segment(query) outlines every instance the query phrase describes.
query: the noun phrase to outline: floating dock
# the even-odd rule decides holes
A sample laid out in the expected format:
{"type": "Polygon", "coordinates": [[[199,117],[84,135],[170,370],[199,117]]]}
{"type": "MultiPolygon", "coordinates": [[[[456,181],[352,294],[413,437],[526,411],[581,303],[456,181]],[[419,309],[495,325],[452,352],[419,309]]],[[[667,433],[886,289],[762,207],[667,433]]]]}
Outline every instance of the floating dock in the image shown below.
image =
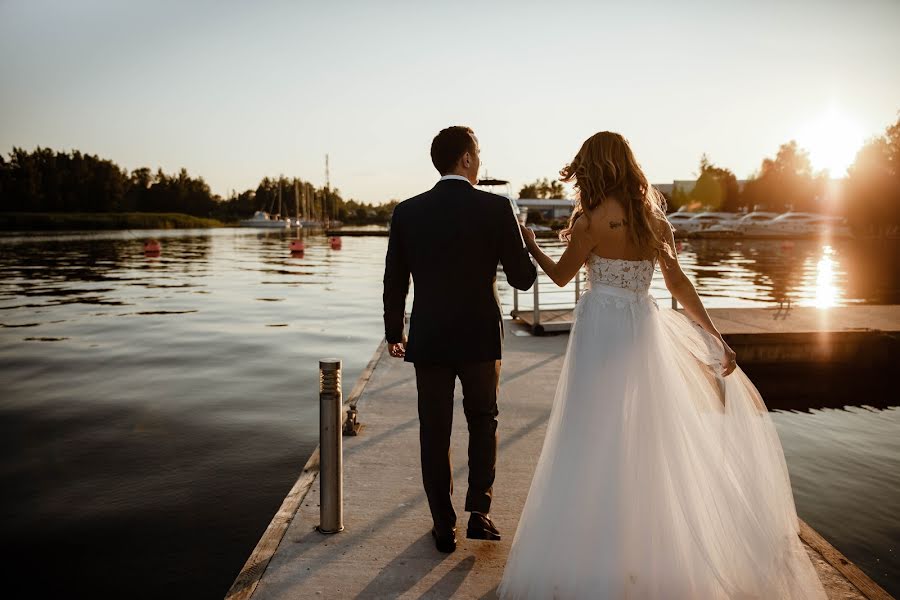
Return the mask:
{"type": "MultiPolygon", "coordinates": [[[[499,450],[492,516],[504,537],[499,543],[465,539],[466,514],[463,509],[467,476],[466,453],[468,435],[460,401],[456,401],[452,445],[456,491],[454,503],[460,519],[457,552],[443,555],[436,550],[430,534],[431,521],[420,475],[415,375],[413,365],[390,357],[383,342],[346,401],[358,398],[359,419],[366,426],[359,437],[344,437],[344,532],[323,536],[314,529],[319,521],[318,449],[314,452],[226,596],[227,600],[266,600],[296,598],[494,598],[539,455],[568,338],[564,335],[533,337],[519,324],[508,320],[499,401],[499,450]]],[[[883,600],[890,596],[802,521],[800,535],[830,598],[883,600]]],[[[462,396],[457,383],[457,400],[462,396]]]]}
{"type": "MultiPolygon", "coordinates": [[[[389,237],[389,231],[386,229],[382,230],[378,229],[342,229],[329,229],[325,231],[325,235],[330,237],[334,236],[353,237],[389,237]]],[[[554,238],[558,237],[558,231],[549,231],[541,230],[535,232],[536,237],[543,238],[554,238]]]]}
{"type": "MultiPolygon", "coordinates": [[[[740,364],[823,362],[843,362],[865,358],[872,361],[888,361],[890,357],[889,347],[900,339],[900,305],[861,305],[827,308],[799,307],[745,308],[708,308],[709,315],[730,346],[738,353],[740,364]]],[[[547,331],[568,331],[573,323],[573,309],[540,310],[540,333],[547,331]]],[[[516,318],[529,328],[533,328],[534,318],[532,310],[524,309],[515,313],[516,318]]]]}
{"type": "Polygon", "coordinates": [[[329,229],[325,231],[325,235],[331,237],[389,237],[389,231],[386,229],[382,230],[378,229],[363,230],[343,229],[329,229]]]}

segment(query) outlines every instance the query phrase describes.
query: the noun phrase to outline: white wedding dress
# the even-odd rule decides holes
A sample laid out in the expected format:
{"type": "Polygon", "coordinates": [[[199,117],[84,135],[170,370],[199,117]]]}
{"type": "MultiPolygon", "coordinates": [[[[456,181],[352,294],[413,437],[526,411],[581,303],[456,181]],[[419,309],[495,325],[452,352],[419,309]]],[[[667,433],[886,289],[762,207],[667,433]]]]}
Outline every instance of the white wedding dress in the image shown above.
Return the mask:
{"type": "Polygon", "coordinates": [[[722,379],[720,343],[679,312],[659,309],[648,292],[655,263],[591,257],[587,261],[590,288],[579,300],[543,446],[498,592],[501,598],[559,599],[746,599],[825,598],[825,592],[798,536],[798,521],[780,441],[757,390],[740,369],[722,379]]]}

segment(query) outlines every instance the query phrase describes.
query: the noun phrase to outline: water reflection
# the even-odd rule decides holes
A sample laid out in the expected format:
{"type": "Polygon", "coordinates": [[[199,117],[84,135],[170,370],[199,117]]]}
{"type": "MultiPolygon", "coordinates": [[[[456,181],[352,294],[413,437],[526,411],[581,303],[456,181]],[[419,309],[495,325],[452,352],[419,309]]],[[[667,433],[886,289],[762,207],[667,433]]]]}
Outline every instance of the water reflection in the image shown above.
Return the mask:
{"type": "Polygon", "coordinates": [[[817,271],[814,306],[821,308],[827,308],[835,306],[837,302],[838,291],[835,285],[834,265],[834,261],[831,256],[833,253],[832,247],[826,245],[823,249],[823,253],[817,264],[817,271]]]}
{"type": "MultiPolygon", "coordinates": [[[[736,240],[709,239],[679,241],[676,248],[683,267],[709,307],[763,306],[788,303],[801,306],[833,307],[854,304],[900,304],[900,241],[809,240],[780,240],[758,239],[736,240]]],[[[563,244],[553,240],[541,240],[541,245],[553,256],[559,257],[563,250],[563,244]]],[[[650,291],[659,297],[668,297],[661,274],[657,272],[650,291]]]]}
{"type": "Polygon", "coordinates": [[[900,246],[899,242],[885,242],[794,240],[693,240],[684,242],[680,257],[686,271],[693,279],[701,296],[714,299],[712,306],[768,305],[789,302],[803,306],[829,307],[860,303],[891,304],[900,302],[900,274],[897,269],[900,246]]]}

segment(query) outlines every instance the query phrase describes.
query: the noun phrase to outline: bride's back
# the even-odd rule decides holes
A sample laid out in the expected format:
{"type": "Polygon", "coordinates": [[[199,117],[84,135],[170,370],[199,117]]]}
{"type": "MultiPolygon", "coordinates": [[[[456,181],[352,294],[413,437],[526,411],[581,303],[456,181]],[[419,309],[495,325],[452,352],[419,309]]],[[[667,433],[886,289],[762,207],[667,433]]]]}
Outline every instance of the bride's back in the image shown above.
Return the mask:
{"type": "Polygon", "coordinates": [[[636,261],[643,260],[652,260],[657,256],[654,248],[637,246],[629,232],[629,225],[626,210],[618,199],[612,197],[606,199],[589,212],[589,230],[591,234],[591,238],[595,243],[591,250],[593,254],[604,258],[636,261]]]}

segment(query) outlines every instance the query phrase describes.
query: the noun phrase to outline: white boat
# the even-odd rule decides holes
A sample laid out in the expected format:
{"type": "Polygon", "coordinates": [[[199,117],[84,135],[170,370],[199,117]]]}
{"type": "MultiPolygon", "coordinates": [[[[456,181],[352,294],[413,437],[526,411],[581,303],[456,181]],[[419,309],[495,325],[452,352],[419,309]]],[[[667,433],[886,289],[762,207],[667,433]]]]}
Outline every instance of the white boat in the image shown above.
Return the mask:
{"type": "Polygon", "coordinates": [[[850,237],[852,233],[844,218],[813,213],[797,212],[789,212],[777,216],[771,219],[747,224],[741,232],[745,235],[759,237],[800,237],[826,235],[842,237],[850,237]]]}
{"type": "Polygon", "coordinates": [[[675,225],[676,231],[685,234],[693,234],[702,232],[714,226],[728,226],[737,219],[740,215],[736,213],[724,212],[705,212],[696,214],[690,218],[682,221],[675,225]]]}
{"type": "Polygon", "coordinates": [[[252,218],[238,221],[241,227],[261,228],[272,229],[278,228],[282,229],[291,227],[291,220],[286,218],[272,217],[267,213],[263,211],[256,211],[252,218]]]}
{"type": "Polygon", "coordinates": [[[678,210],[678,211],[667,215],[667,219],[673,228],[676,234],[685,234],[688,232],[681,226],[694,217],[696,213],[678,210]]]}
{"type": "Polygon", "coordinates": [[[740,235],[744,234],[751,228],[758,225],[769,222],[780,214],[777,212],[755,211],[750,213],[744,214],[734,219],[715,224],[703,230],[703,235],[740,235]]]}

